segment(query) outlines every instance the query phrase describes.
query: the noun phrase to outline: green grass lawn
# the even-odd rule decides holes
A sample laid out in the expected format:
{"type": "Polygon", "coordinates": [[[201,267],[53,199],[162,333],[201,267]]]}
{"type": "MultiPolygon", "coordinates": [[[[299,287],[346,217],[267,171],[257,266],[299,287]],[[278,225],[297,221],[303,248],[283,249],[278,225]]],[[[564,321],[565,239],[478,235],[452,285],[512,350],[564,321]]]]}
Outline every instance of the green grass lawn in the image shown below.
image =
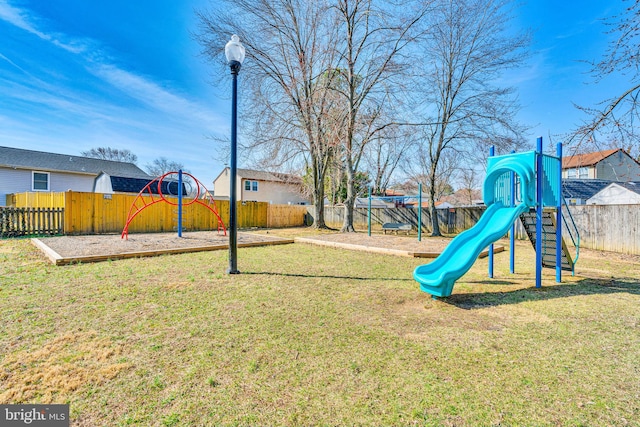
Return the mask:
{"type": "Polygon", "coordinates": [[[546,270],[542,289],[534,289],[534,251],[522,242],[517,249],[517,274],[508,275],[508,251],[496,255],[495,280],[486,279],[487,259],[481,260],[455,286],[452,297],[436,301],[420,290],[411,273],[423,260],[297,244],[239,250],[238,276],[226,276],[227,251],[209,252],[60,267],[53,267],[27,240],[1,240],[0,249],[0,403],[70,403],[72,425],[101,426],[318,425],[580,426],[640,425],[640,258],[583,250],[577,274],[556,285],[554,271],[546,270]]]}

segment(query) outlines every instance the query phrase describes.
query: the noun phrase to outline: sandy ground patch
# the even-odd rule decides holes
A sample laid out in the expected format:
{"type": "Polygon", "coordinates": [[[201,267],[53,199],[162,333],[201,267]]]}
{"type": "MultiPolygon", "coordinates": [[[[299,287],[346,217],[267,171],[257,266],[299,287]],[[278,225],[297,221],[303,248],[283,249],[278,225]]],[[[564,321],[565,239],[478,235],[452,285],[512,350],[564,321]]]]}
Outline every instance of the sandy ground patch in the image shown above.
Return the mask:
{"type": "MultiPolygon", "coordinates": [[[[121,239],[120,235],[64,236],[38,239],[63,257],[71,257],[101,255],[115,255],[119,254],[174,249],[223,246],[228,245],[229,237],[214,231],[183,233],[183,237],[178,237],[176,233],[162,233],[130,234],[128,239],[121,239]]],[[[238,233],[238,244],[277,241],[277,237],[259,235],[248,233],[238,233]]]]}
{"type": "Polygon", "coordinates": [[[397,250],[412,252],[442,252],[452,239],[444,237],[423,237],[419,242],[417,236],[388,235],[380,234],[373,234],[369,237],[367,233],[357,232],[359,233],[342,233],[322,234],[304,237],[314,240],[326,242],[350,244],[367,247],[397,250]]]}

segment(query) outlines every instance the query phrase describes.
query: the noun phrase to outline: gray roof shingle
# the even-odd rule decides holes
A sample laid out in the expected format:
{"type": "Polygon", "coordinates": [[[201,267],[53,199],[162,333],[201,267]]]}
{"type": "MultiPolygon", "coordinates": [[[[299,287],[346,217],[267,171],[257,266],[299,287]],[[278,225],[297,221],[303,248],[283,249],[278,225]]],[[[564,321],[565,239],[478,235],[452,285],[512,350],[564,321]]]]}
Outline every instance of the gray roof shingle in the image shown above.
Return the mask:
{"type": "Polygon", "coordinates": [[[593,179],[562,179],[563,196],[567,199],[579,199],[586,200],[590,198],[607,186],[613,182],[609,180],[593,179]]]}
{"type": "Polygon", "coordinates": [[[114,176],[134,178],[151,179],[151,177],[132,163],[98,159],[85,157],[52,153],[21,149],[0,146],[0,166],[22,169],[27,169],[49,171],[56,171],[97,175],[103,172],[114,176]]]}
{"type": "Polygon", "coordinates": [[[301,178],[294,175],[276,172],[272,172],[253,170],[249,169],[237,168],[237,175],[242,178],[247,179],[266,181],[277,182],[301,183],[301,178]]]}
{"type": "MultiPolygon", "coordinates": [[[[113,191],[116,192],[137,193],[143,190],[153,179],[128,178],[124,177],[110,176],[113,191]]],[[[172,196],[177,196],[179,187],[178,185],[178,181],[166,179],[162,181],[160,191],[161,189],[163,195],[172,196]]],[[[152,194],[158,194],[158,182],[156,181],[148,188],[152,194]]],[[[183,194],[187,195],[187,187],[183,182],[183,194]]]]}

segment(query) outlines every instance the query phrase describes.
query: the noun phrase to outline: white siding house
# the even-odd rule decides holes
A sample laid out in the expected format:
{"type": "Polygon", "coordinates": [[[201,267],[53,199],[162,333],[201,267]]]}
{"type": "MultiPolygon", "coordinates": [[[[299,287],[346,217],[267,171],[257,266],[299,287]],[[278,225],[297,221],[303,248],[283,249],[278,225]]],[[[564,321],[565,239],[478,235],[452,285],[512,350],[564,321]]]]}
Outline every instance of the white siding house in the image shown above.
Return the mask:
{"type": "MultiPolygon", "coordinates": [[[[238,168],[237,172],[236,187],[238,201],[251,201],[266,202],[274,204],[309,204],[309,200],[302,196],[301,192],[302,180],[298,177],[288,174],[274,173],[238,168]]],[[[229,198],[230,188],[229,169],[227,166],[218,176],[214,181],[214,197],[229,198]]]]}
{"type": "Polygon", "coordinates": [[[153,179],[132,163],[111,161],[77,156],[43,152],[6,147],[0,147],[0,206],[5,206],[7,194],[35,191],[52,192],[63,192],[69,190],[81,192],[96,192],[96,180],[99,175],[104,173],[115,176],[148,181],[153,179]]]}
{"type": "Polygon", "coordinates": [[[640,182],[624,182],[616,183],[614,182],[605,187],[586,201],[586,204],[611,205],[614,204],[640,204],[640,182]]]}
{"type": "Polygon", "coordinates": [[[630,156],[623,149],[614,149],[597,152],[563,157],[562,162],[562,177],[565,179],[597,179],[626,182],[631,181],[640,181],[640,164],[630,156]]]}

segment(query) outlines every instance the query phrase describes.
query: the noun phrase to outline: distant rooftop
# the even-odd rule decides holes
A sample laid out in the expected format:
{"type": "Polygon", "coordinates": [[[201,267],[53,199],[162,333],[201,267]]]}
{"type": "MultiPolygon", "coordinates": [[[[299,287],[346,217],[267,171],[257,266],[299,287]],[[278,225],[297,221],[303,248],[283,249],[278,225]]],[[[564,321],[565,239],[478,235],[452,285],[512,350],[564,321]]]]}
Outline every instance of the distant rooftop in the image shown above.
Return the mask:
{"type": "Polygon", "coordinates": [[[597,152],[582,154],[578,154],[570,156],[563,157],[562,162],[562,168],[567,169],[581,167],[592,166],[596,164],[619,151],[625,151],[621,149],[612,149],[597,152]]]}
{"type": "MultiPolygon", "coordinates": [[[[609,180],[593,179],[563,179],[562,181],[563,195],[565,199],[579,199],[586,200],[590,198],[614,181],[609,180]]],[[[617,184],[621,184],[618,181],[617,184]]]]}
{"type": "MultiPolygon", "coordinates": [[[[146,178],[128,178],[124,177],[110,176],[113,191],[116,192],[137,193],[143,190],[152,179],[146,178]]],[[[170,195],[177,196],[179,188],[178,182],[174,180],[168,180],[166,179],[161,182],[161,190],[163,195],[172,196],[170,195]]],[[[158,183],[156,182],[148,188],[152,194],[158,194],[158,183]]],[[[183,184],[183,194],[187,195],[187,188],[185,184],[183,184]]]]}
{"type": "Polygon", "coordinates": [[[613,182],[613,183],[633,192],[640,194],[640,182],[613,182]]]}
{"type": "MultiPolygon", "coordinates": [[[[251,169],[237,168],[237,176],[242,179],[261,181],[280,182],[294,184],[302,184],[301,176],[277,172],[273,172],[254,170],[251,169]]],[[[230,167],[226,167],[218,176],[219,177],[223,175],[230,167]]]]}
{"type": "Polygon", "coordinates": [[[0,146],[0,167],[5,167],[19,169],[26,169],[46,171],[53,171],[68,172],[84,174],[97,175],[104,172],[110,175],[122,177],[133,178],[150,179],[151,177],[134,164],[125,162],[98,159],[86,157],[53,153],[21,149],[0,146]]]}

